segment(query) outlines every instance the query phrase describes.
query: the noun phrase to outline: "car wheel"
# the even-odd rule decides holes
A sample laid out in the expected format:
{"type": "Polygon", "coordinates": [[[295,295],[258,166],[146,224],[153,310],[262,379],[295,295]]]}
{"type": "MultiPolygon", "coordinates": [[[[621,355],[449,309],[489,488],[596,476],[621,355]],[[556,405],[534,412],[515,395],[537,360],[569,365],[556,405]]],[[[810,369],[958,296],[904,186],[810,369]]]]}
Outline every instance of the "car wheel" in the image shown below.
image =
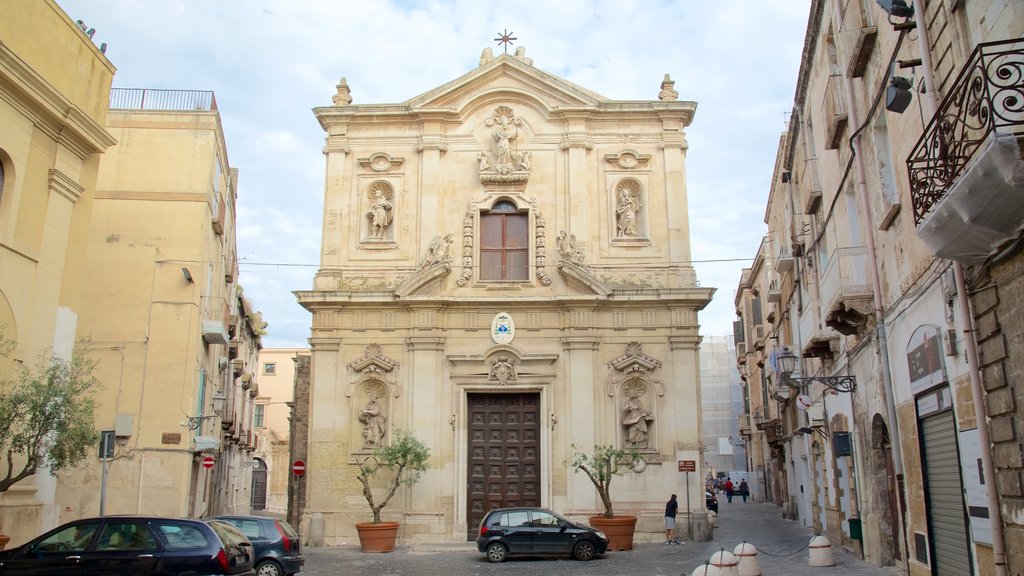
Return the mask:
{"type": "Polygon", "coordinates": [[[282,568],[275,562],[271,560],[265,560],[265,561],[258,563],[255,568],[255,572],[256,576],[284,576],[282,568]]]}
{"type": "Polygon", "coordinates": [[[596,554],[596,548],[592,542],[585,540],[577,543],[573,550],[573,555],[576,560],[583,561],[591,560],[596,554]]]}
{"type": "Polygon", "coordinates": [[[491,543],[486,549],[486,555],[488,560],[493,563],[498,563],[502,562],[507,558],[508,552],[507,548],[502,543],[491,543]]]}

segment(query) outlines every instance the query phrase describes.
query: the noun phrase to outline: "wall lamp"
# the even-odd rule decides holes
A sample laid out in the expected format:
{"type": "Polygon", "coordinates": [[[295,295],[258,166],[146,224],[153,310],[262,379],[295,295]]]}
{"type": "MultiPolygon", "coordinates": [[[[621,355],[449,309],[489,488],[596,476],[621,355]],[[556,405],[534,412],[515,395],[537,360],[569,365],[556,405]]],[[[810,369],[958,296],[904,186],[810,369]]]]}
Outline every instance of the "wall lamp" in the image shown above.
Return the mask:
{"type": "Polygon", "coordinates": [[[187,426],[189,430],[194,431],[199,429],[202,425],[204,421],[210,419],[219,418],[219,415],[207,415],[203,416],[187,416],[188,424],[187,426]]]}
{"type": "Polygon", "coordinates": [[[905,0],[877,0],[877,4],[888,14],[895,17],[909,18],[913,16],[914,12],[913,6],[908,4],[905,0]]]}
{"type": "Polygon", "coordinates": [[[191,274],[189,269],[187,267],[183,267],[182,266],[181,271],[185,279],[188,283],[194,283],[194,280],[191,274]]]}
{"type": "Polygon", "coordinates": [[[891,112],[898,113],[903,113],[909,105],[911,100],[912,94],[911,92],[912,84],[910,80],[906,78],[897,76],[893,76],[886,91],[886,109],[891,112]]]}
{"type": "Polygon", "coordinates": [[[827,431],[826,432],[822,426],[805,427],[797,428],[797,432],[804,435],[812,435],[816,432],[821,435],[824,439],[828,440],[829,438],[827,431]]]}
{"type": "Polygon", "coordinates": [[[814,382],[818,382],[823,384],[829,388],[838,392],[853,392],[856,388],[856,379],[854,375],[838,376],[826,376],[794,377],[790,375],[796,370],[797,357],[786,349],[783,354],[778,357],[779,365],[783,382],[792,388],[798,389],[803,386],[814,382]]]}

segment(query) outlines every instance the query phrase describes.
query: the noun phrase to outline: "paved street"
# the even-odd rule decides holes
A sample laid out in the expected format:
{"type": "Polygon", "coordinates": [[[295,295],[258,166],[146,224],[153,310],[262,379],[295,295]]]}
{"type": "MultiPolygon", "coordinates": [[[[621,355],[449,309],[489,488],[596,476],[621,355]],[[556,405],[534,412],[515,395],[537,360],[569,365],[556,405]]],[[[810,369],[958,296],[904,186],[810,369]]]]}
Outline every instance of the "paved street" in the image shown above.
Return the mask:
{"type": "Polygon", "coordinates": [[[358,576],[381,576],[570,575],[689,575],[722,547],[730,551],[746,539],[760,550],[758,560],[764,576],[895,576],[901,573],[895,568],[876,568],[834,546],[833,551],[836,566],[827,568],[809,568],[807,545],[813,534],[794,522],[782,519],[780,509],[774,505],[735,500],[730,505],[723,496],[718,527],[713,541],[669,546],[662,543],[636,545],[632,552],[610,552],[590,562],[579,562],[569,559],[533,558],[511,559],[501,564],[490,564],[476,551],[475,544],[402,547],[390,554],[362,554],[357,545],[305,549],[307,562],[301,576],[353,575],[358,576]]]}

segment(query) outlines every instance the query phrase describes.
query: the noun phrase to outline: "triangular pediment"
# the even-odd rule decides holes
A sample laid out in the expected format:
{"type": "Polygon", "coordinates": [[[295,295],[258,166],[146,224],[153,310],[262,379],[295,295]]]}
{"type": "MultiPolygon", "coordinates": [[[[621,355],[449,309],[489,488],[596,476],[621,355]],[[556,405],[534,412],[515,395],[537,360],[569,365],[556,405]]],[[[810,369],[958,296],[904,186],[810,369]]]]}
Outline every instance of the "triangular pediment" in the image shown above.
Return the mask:
{"type": "Polygon", "coordinates": [[[594,107],[609,99],[552,74],[545,72],[509,55],[500,55],[458,78],[404,102],[409,109],[435,109],[455,111],[465,110],[475,100],[493,94],[519,93],[541,101],[549,111],[562,108],[594,107]]]}

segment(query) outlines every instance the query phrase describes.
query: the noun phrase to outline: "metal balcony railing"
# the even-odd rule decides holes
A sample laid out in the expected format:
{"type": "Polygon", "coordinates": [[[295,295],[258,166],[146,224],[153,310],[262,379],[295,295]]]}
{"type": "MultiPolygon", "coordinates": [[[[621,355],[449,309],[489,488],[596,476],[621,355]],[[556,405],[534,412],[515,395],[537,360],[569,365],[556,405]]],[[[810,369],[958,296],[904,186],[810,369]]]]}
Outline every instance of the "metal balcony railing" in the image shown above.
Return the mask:
{"type": "Polygon", "coordinates": [[[907,160],[915,224],[919,226],[932,209],[962,174],[975,153],[992,132],[1024,135],[1024,38],[1012,40],[979,44],[956,79],[907,160]]]}
{"type": "Polygon", "coordinates": [[[111,88],[109,108],[113,110],[145,110],[168,111],[217,111],[217,106],[213,91],[180,90],[141,89],[111,88]]]}

